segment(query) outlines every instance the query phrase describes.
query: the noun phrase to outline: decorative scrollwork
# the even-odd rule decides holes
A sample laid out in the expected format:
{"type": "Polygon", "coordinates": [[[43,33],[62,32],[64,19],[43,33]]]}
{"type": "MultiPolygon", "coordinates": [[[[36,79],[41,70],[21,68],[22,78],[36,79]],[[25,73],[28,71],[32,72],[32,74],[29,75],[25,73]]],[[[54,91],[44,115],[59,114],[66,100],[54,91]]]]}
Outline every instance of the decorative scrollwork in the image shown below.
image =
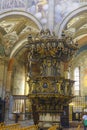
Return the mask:
{"type": "Polygon", "coordinates": [[[17,40],[18,40],[18,36],[17,36],[16,32],[11,32],[13,33],[9,33],[5,35],[4,34],[3,40],[5,53],[7,56],[9,55],[12,48],[17,40]]]}
{"type": "Polygon", "coordinates": [[[36,53],[37,54],[37,58],[49,57],[56,58],[64,62],[69,61],[75,53],[78,48],[77,45],[77,43],[74,43],[71,37],[69,37],[64,34],[64,36],[62,33],[62,39],[58,39],[57,36],[55,36],[53,32],[52,34],[48,28],[47,30],[43,31],[45,30],[41,30],[41,31],[38,35],[37,34],[35,38],[33,38],[29,36],[28,39],[28,43],[29,41],[28,45],[30,49],[31,52],[32,50],[32,53],[33,57],[36,53]]]}

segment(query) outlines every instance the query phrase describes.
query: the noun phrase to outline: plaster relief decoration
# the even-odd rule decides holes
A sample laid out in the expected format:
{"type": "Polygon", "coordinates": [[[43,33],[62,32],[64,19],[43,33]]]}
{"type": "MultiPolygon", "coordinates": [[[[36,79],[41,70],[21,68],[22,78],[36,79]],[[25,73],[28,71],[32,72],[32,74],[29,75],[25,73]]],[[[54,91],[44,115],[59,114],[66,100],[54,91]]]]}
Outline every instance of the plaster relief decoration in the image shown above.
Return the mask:
{"type": "Polygon", "coordinates": [[[1,5],[0,9],[2,10],[6,9],[19,8],[25,8],[26,3],[25,0],[0,0],[0,5],[1,5]]]}
{"type": "Polygon", "coordinates": [[[30,33],[34,33],[38,32],[38,29],[36,28],[34,28],[34,24],[32,28],[31,26],[27,26],[20,32],[19,36],[20,38],[21,34],[24,34],[27,33],[25,34],[30,33]]]}
{"type": "Polygon", "coordinates": [[[13,30],[16,24],[17,25],[19,21],[17,18],[17,20],[11,19],[12,20],[8,19],[6,20],[4,20],[0,22],[0,28],[3,28],[5,33],[4,34],[12,32],[11,30],[13,30]]]}
{"type": "Polygon", "coordinates": [[[65,36],[73,37],[75,33],[76,29],[75,31],[75,28],[70,28],[66,30],[63,32],[67,35],[65,36]]]}
{"type": "Polygon", "coordinates": [[[5,35],[4,34],[3,40],[5,52],[6,56],[8,56],[10,54],[11,50],[15,43],[18,39],[18,37],[16,33],[17,32],[12,32],[10,33],[9,33],[5,35]]]}

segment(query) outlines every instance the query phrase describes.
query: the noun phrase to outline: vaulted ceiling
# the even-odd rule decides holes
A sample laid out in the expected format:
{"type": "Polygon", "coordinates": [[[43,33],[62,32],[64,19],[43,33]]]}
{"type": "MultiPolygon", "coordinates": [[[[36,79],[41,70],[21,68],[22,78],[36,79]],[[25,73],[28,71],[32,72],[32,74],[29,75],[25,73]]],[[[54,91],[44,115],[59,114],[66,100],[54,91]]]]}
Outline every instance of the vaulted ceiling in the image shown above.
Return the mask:
{"type": "MultiPolygon", "coordinates": [[[[4,47],[3,51],[5,51],[5,57],[6,56],[10,56],[10,54],[14,47],[15,46],[21,41],[26,38],[28,38],[28,36],[31,32],[34,36],[35,33],[39,31],[39,29],[36,23],[32,20],[28,18],[23,16],[13,15],[14,16],[4,17],[4,18],[0,20],[0,44],[2,47],[3,49],[4,47]]],[[[4,54],[2,51],[1,51],[0,50],[2,57],[4,54]]]]}
{"type": "MultiPolygon", "coordinates": [[[[69,21],[68,22],[66,26],[66,29],[67,31],[73,33],[71,35],[74,37],[72,38],[77,40],[77,41],[85,37],[86,35],[87,37],[87,12],[83,12],[77,15],[69,21]]],[[[86,38],[86,40],[87,40],[87,39],[86,38]]]]}
{"type": "MultiPolygon", "coordinates": [[[[3,57],[4,56],[8,56],[6,57],[10,56],[11,52],[14,50],[15,46],[22,42],[23,40],[27,38],[30,33],[33,35],[34,35],[41,30],[39,28],[37,25],[33,20],[26,17],[20,15],[20,16],[16,14],[17,15],[14,15],[2,18],[1,20],[0,18],[0,47],[1,47],[0,51],[0,55],[3,57]]],[[[64,29],[66,33],[67,34],[71,35],[75,41],[79,41],[77,42],[81,44],[80,45],[86,44],[87,42],[87,12],[83,12],[81,13],[80,13],[76,15],[71,19],[69,20],[64,29]]],[[[21,56],[22,58],[26,50],[26,48],[25,48],[21,50],[19,54],[19,50],[17,51],[16,56],[18,56],[21,60],[21,56]]]]}

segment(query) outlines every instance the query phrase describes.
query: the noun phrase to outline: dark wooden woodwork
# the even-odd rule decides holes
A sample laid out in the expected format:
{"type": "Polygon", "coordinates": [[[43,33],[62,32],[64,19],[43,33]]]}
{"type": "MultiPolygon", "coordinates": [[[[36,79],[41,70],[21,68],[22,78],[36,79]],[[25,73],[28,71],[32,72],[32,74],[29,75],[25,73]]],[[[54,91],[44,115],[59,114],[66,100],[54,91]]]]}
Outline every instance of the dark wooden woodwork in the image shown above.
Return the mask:
{"type": "Polygon", "coordinates": [[[61,126],[65,128],[69,127],[69,105],[65,105],[67,106],[63,106],[63,111],[61,115],[61,126]]]}
{"type": "Polygon", "coordinates": [[[4,122],[5,114],[5,101],[0,98],[0,122],[4,122]]]}

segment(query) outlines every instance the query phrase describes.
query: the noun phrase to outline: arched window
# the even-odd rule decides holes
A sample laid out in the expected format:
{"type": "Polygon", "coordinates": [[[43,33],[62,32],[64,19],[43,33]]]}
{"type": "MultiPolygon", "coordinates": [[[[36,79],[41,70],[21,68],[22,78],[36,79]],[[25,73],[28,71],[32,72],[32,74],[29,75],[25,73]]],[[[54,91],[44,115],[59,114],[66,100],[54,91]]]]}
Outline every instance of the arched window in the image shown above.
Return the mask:
{"type": "Polygon", "coordinates": [[[79,94],[80,90],[80,82],[79,84],[80,76],[80,68],[78,67],[76,67],[74,71],[74,81],[75,79],[74,88],[74,94],[78,96],[79,96],[80,92],[79,94]]]}

